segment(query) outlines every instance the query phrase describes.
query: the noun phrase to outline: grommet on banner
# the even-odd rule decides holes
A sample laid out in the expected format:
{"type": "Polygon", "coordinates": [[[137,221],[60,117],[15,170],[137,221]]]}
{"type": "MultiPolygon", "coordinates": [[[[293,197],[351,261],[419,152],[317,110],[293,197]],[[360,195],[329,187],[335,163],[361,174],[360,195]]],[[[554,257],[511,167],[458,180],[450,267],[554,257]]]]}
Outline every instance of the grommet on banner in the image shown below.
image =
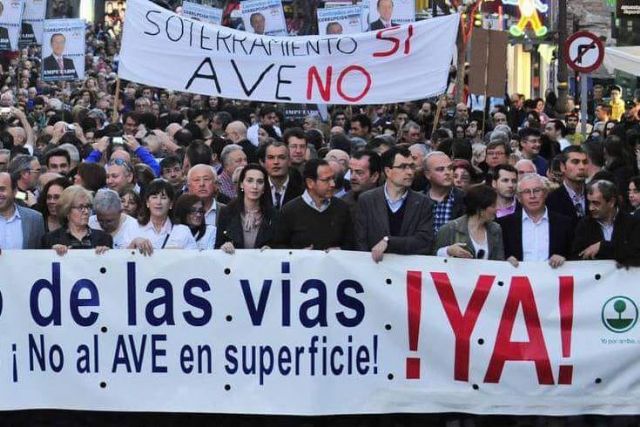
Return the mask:
{"type": "Polygon", "coordinates": [[[135,250],[131,252],[131,255],[135,255],[136,254],[135,250]]]}
{"type": "Polygon", "coordinates": [[[224,274],[227,275],[229,275],[231,271],[229,268],[225,268],[224,270],[224,274]]]}
{"type": "Polygon", "coordinates": [[[228,384],[227,383],[224,387],[225,391],[229,391],[231,388],[232,387],[228,384]]]}
{"type": "Polygon", "coordinates": [[[386,330],[388,331],[392,329],[392,326],[390,324],[386,324],[385,327],[386,330]]]}
{"type": "Polygon", "coordinates": [[[472,387],[474,390],[479,390],[479,386],[477,384],[473,384],[472,387]]]}
{"type": "Polygon", "coordinates": [[[231,322],[233,319],[234,318],[230,315],[227,315],[225,319],[226,319],[227,322],[231,322]]]}
{"type": "Polygon", "coordinates": [[[105,333],[109,330],[108,329],[106,326],[102,326],[101,328],[101,332],[104,333],[105,333]]]}
{"type": "Polygon", "coordinates": [[[107,383],[103,381],[104,382],[100,382],[100,384],[99,384],[101,388],[106,388],[107,384],[107,383]]]}
{"type": "Polygon", "coordinates": [[[602,276],[600,275],[602,274],[596,274],[595,276],[595,280],[600,280],[602,276]]]}
{"type": "Polygon", "coordinates": [[[504,284],[504,282],[502,281],[498,281],[498,286],[503,286],[504,284]]]}
{"type": "Polygon", "coordinates": [[[444,263],[447,263],[448,261],[445,257],[443,260],[444,263]]]}
{"type": "Polygon", "coordinates": [[[385,282],[389,285],[392,284],[392,280],[389,278],[387,278],[385,282]]]}
{"type": "Polygon", "coordinates": [[[596,384],[600,384],[602,382],[601,378],[596,378],[595,381],[596,384]]]}
{"type": "Polygon", "coordinates": [[[389,380],[393,380],[394,379],[394,375],[391,373],[390,372],[387,376],[387,377],[389,380]]]}
{"type": "Polygon", "coordinates": [[[100,269],[100,273],[103,274],[105,274],[107,270],[106,269],[105,267],[101,267],[100,269]]]}
{"type": "Polygon", "coordinates": [[[479,345],[483,345],[484,343],[484,339],[480,338],[479,340],[478,338],[478,343],[479,345]]]}

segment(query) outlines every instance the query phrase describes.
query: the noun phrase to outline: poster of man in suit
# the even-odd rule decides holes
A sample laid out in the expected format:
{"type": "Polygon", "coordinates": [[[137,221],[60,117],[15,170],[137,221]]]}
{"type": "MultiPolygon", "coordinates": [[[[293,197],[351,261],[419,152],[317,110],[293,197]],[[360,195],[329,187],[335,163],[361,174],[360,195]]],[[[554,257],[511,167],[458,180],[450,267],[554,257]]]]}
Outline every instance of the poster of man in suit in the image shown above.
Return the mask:
{"type": "Polygon", "coordinates": [[[0,51],[13,51],[17,50],[18,44],[18,40],[20,33],[20,24],[24,7],[24,0],[16,1],[12,1],[0,0],[0,51]]]}
{"type": "Polygon", "coordinates": [[[382,29],[404,24],[415,21],[415,1],[411,0],[369,0],[369,20],[370,24],[369,31],[376,31],[382,29]]]}
{"type": "Polygon", "coordinates": [[[85,41],[84,37],[85,29],[85,24],[83,20],[75,19],[65,19],[61,20],[46,20],[44,26],[42,56],[42,74],[43,80],[48,81],[75,80],[84,78],[85,50],[85,41]]]}
{"type": "Polygon", "coordinates": [[[319,35],[333,35],[358,33],[362,31],[361,16],[361,6],[348,6],[347,7],[317,8],[318,26],[319,35]]]}
{"type": "Polygon", "coordinates": [[[21,31],[19,42],[19,47],[22,48],[31,45],[41,45],[44,20],[46,12],[46,0],[26,0],[22,18],[21,31]]]}
{"type": "Polygon", "coordinates": [[[243,21],[246,31],[256,34],[274,36],[286,36],[288,33],[282,4],[281,0],[247,0],[241,3],[243,21]]]}

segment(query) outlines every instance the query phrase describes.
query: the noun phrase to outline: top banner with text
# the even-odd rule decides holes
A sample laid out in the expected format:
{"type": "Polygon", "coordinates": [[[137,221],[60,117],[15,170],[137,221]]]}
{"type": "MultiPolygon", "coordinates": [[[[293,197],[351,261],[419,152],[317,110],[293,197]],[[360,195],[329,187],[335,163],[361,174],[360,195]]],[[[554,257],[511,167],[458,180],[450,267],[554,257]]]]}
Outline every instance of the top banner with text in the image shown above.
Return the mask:
{"type": "Polygon", "coordinates": [[[640,294],[638,269],[617,269],[613,262],[569,263],[554,271],[544,263],[522,263],[517,269],[507,263],[414,256],[385,256],[383,262],[374,265],[368,253],[304,251],[239,251],[231,256],[218,251],[165,251],[146,257],[126,251],[112,251],[100,257],[89,251],[72,251],[62,258],[49,251],[3,251],[0,261],[0,410],[47,408],[99,410],[319,415],[332,414],[463,412],[483,414],[630,414],[638,412],[640,369],[640,328],[637,324],[640,294]]]}
{"type": "Polygon", "coordinates": [[[366,33],[323,36],[273,37],[244,32],[191,19],[171,12],[147,0],[128,0],[127,4],[118,72],[121,78],[157,87],[228,98],[285,103],[344,104],[377,104],[408,101],[437,95],[445,91],[457,33],[459,18],[456,14],[366,33]]]}

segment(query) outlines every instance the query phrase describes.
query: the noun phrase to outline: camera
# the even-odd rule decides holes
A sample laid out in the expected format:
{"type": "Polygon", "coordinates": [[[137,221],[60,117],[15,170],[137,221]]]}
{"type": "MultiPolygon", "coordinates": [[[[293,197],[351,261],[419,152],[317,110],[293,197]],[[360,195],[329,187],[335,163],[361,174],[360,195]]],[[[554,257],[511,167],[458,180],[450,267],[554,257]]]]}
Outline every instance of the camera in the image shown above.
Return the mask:
{"type": "Polygon", "coordinates": [[[66,125],[65,130],[66,133],[75,134],[75,126],[72,124],[68,124],[70,125],[66,125]]]}
{"type": "Polygon", "coordinates": [[[122,136],[115,136],[111,138],[111,144],[116,145],[124,145],[124,141],[122,136]]]}

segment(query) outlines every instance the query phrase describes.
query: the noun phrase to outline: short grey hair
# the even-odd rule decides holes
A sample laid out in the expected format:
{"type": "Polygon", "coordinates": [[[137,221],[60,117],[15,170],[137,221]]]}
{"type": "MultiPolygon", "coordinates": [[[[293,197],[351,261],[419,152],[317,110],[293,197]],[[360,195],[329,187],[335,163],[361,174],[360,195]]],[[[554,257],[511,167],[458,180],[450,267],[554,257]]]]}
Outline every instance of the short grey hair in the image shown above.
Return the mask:
{"type": "Polygon", "coordinates": [[[428,165],[428,160],[433,157],[438,156],[444,156],[448,158],[450,158],[447,154],[441,151],[431,151],[424,157],[423,162],[423,168],[426,172],[427,171],[429,170],[428,165]]]}
{"type": "Polygon", "coordinates": [[[420,143],[416,143],[411,145],[410,144],[409,149],[410,151],[414,149],[418,150],[423,156],[426,156],[428,153],[428,149],[426,145],[427,144],[420,143]]]}
{"type": "Polygon", "coordinates": [[[109,189],[99,189],[94,198],[94,210],[97,212],[107,212],[122,211],[122,207],[121,200],[119,195],[116,191],[109,189]]]}
{"type": "Polygon", "coordinates": [[[406,132],[410,130],[411,129],[417,129],[418,131],[422,131],[421,126],[415,122],[414,121],[410,121],[404,125],[403,130],[404,131],[406,132]]]}
{"type": "Polygon", "coordinates": [[[613,199],[616,200],[616,207],[619,192],[617,186],[613,182],[606,180],[598,180],[592,182],[588,184],[587,189],[587,194],[592,195],[596,190],[602,194],[604,200],[608,202],[613,199]]]}
{"type": "Polygon", "coordinates": [[[229,144],[224,147],[221,153],[221,160],[223,165],[227,165],[227,160],[230,154],[235,151],[239,150],[241,151],[243,150],[241,146],[236,144],[229,144]]]}
{"type": "Polygon", "coordinates": [[[18,176],[21,172],[27,171],[31,169],[31,162],[36,159],[36,157],[24,154],[20,154],[22,155],[18,155],[11,160],[8,166],[8,172],[13,176],[18,176]]]}
{"type": "Polygon", "coordinates": [[[548,190],[543,177],[536,173],[525,173],[519,180],[517,184],[517,190],[518,194],[522,189],[522,185],[526,182],[527,182],[534,180],[540,181],[539,182],[545,190],[546,191],[548,190]]]}

